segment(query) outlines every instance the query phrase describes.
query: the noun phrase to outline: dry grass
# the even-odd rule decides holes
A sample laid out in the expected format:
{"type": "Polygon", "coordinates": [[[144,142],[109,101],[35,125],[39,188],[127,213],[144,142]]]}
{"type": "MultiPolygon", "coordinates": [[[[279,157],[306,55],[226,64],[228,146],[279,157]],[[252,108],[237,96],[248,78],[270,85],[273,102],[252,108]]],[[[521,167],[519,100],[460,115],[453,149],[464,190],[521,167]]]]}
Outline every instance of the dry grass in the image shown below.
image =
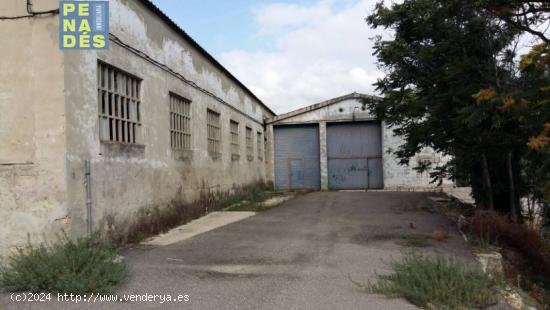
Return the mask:
{"type": "Polygon", "coordinates": [[[140,209],[133,220],[124,223],[116,221],[116,216],[113,215],[105,217],[103,226],[106,228],[101,232],[103,238],[119,246],[130,244],[138,243],[149,237],[157,235],[214,211],[222,210],[235,201],[237,201],[243,197],[253,197],[258,193],[266,191],[270,188],[268,184],[260,183],[256,183],[246,186],[236,187],[231,191],[215,191],[205,190],[201,191],[199,199],[193,203],[189,204],[180,202],[175,200],[168,205],[147,207],[140,209]]]}
{"type": "Polygon", "coordinates": [[[398,244],[403,246],[410,247],[425,247],[429,246],[429,241],[430,237],[429,235],[419,234],[413,234],[402,237],[402,240],[398,241],[398,244]]]}
{"type": "Polygon", "coordinates": [[[550,246],[545,243],[537,231],[526,225],[514,221],[504,215],[489,211],[477,211],[469,220],[466,229],[470,236],[470,240],[476,245],[483,247],[489,247],[495,245],[502,248],[501,252],[503,256],[504,273],[513,285],[517,286],[527,291],[533,297],[543,304],[550,304],[550,246]]]}
{"type": "Polygon", "coordinates": [[[508,217],[491,211],[477,211],[469,220],[468,233],[482,244],[489,244],[501,246],[507,246],[515,249],[527,257],[535,272],[544,274],[550,278],[550,247],[543,241],[538,232],[527,226],[512,220],[508,217]]]}

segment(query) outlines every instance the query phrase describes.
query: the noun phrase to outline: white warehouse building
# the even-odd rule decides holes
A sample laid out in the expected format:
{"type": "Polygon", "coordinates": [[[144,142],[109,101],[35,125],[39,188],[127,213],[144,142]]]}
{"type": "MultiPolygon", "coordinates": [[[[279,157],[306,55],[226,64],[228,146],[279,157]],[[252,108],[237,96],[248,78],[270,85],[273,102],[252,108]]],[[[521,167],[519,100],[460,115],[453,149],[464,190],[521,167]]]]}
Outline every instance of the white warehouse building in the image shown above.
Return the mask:
{"type": "Polygon", "coordinates": [[[410,161],[410,166],[400,165],[398,159],[391,153],[403,143],[403,138],[393,134],[393,130],[372,116],[363,103],[365,99],[378,99],[371,96],[355,93],[335,98],[267,119],[268,129],[273,135],[273,151],[272,157],[273,167],[272,176],[276,190],[300,189],[327,190],[354,189],[419,190],[432,190],[436,186],[430,183],[429,172],[419,173],[413,169],[419,162],[431,162],[433,167],[447,159],[429,149],[425,149],[410,161]]]}

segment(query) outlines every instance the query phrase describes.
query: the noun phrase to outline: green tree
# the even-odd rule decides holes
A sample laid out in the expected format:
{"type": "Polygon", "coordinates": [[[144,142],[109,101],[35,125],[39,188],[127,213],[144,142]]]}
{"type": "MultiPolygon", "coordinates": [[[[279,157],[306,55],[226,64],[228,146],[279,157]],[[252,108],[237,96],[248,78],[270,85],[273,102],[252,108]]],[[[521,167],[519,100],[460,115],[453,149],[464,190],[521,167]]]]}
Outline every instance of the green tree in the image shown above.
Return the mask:
{"type": "MultiPolygon", "coordinates": [[[[520,91],[528,80],[525,74],[519,75],[514,60],[513,43],[524,30],[509,22],[505,22],[491,10],[487,9],[487,2],[474,3],[456,0],[407,0],[387,6],[381,1],[366,21],[373,27],[382,27],[394,31],[391,39],[378,37],[374,46],[379,65],[387,74],[375,84],[377,88],[383,95],[382,103],[367,103],[374,112],[400,135],[405,136],[405,142],[396,152],[402,163],[407,164],[410,158],[424,147],[430,147],[439,152],[453,157],[452,161],[435,169],[434,179],[446,177],[467,180],[472,187],[474,197],[479,205],[512,213],[516,217],[520,216],[520,198],[528,189],[522,172],[522,163],[528,152],[527,141],[541,131],[548,118],[548,112],[544,105],[524,104],[528,101],[520,91]]],[[[540,90],[533,90],[529,96],[541,96],[540,90]]]]}
{"type": "Polygon", "coordinates": [[[545,32],[544,28],[545,24],[550,20],[550,2],[546,1],[514,0],[476,0],[475,5],[491,13],[495,17],[503,21],[521,31],[529,33],[537,37],[545,43],[550,43],[550,36],[545,32]]]}
{"type": "Polygon", "coordinates": [[[525,130],[531,133],[527,144],[527,148],[521,162],[522,178],[526,181],[527,198],[542,207],[544,225],[550,227],[550,43],[535,45],[528,54],[522,55],[519,67],[521,73],[518,86],[511,92],[502,96],[508,105],[503,105],[522,125],[525,130]]]}

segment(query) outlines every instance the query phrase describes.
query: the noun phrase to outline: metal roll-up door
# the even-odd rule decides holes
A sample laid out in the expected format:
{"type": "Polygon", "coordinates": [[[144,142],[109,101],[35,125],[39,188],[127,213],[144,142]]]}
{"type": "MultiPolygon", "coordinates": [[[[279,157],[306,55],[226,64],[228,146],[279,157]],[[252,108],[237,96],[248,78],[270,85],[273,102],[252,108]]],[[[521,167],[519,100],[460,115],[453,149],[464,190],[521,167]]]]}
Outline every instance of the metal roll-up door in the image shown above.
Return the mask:
{"type": "Polygon", "coordinates": [[[276,190],[301,189],[320,189],[319,134],[318,125],[286,125],[274,127],[274,160],[275,186],[276,190]]]}
{"type": "Polygon", "coordinates": [[[351,123],[333,123],[327,124],[328,183],[330,189],[378,189],[383,188],[381,129],[380,123],[374,122],[355,122],[351,123]]]}

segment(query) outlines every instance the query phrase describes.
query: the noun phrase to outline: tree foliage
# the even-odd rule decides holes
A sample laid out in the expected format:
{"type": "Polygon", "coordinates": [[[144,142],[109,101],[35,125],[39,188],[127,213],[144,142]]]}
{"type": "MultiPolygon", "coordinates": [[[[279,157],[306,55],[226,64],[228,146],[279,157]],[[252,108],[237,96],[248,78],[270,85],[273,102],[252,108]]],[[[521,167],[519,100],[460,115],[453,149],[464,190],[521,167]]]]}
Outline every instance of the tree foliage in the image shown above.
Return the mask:
{"type": "Polygon", "coordinates": [[[546,33],[544,28],[546,23],[550,20],[550,2],[546,1],[511,0],[510,0],[478,0],[476,5],[491,13],[497,18],[516,28],[521,31],[524,31],[536,36],[544,42],[546,43],[550,43],[550,36],[546,33]]]}
{"type": "MultiPolygon", "coordinates": [[[[425,146],[454,158],[449,162],[434,169],[435,179],[446,177],[467,181],[472,186],[474,197],[480,205],[519,215],[520,197],[533,190],[533,181],[539,186],[548,175],[548,170],[535,177],[525,173],[535,163],[548,166],[548,148],[550,128],[549,89],[548,43],[538,45],[517,64],[514,45],[519,35],[526,31],[514,23],[503,19],[524,4],[517,1],[488,1],[468,2],[457,0],[406,0],[387,6],[381,1],[366,21],[373,27],[391,29],[394,35],[389,39],[378,37],[374,47],[379,66],[387,74],[375,84],[384,97],[381,103],[368,103],[371,110],[394,129],[395,133],[404,136],[405,142],[395,153],[404,165],[425,146]],[[497,7],[506,8],[506,14],[497,12],[497,7]]],[[[532,26],[548,17],[538,13],[537,8],[548,8],[544,3],[534,7],[532,14],[537,14],[528,25],[532,26]]]]}

